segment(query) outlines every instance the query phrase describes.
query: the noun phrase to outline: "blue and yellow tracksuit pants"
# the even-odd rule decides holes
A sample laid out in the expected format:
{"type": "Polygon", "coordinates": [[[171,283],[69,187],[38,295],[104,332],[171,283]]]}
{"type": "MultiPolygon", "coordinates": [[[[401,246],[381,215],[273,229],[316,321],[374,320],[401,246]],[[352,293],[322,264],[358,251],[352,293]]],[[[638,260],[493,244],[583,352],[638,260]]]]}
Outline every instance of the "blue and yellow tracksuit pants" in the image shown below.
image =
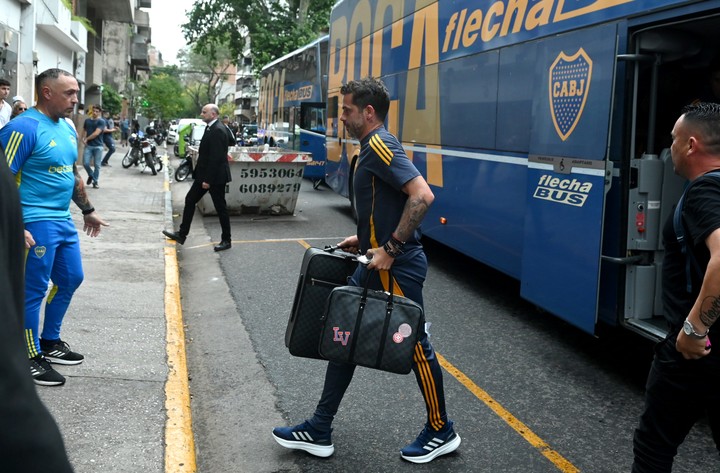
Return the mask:
{"type": "MultiPolygon", "coordinates": [[[[434,430],[440,430],[447,422],[442,371],[432,346],[426,333],[422,333],[416,346],[412,368],[426,406],[428,427],[434,430]]],[[[332,362],[328,362],[322,395],[310,424],[315,428],[322,431],[329,431],[343,397],[352,380],[357,365],[332,362]]],[[[424,253],[421,252],[401,265],[393,265],[392,271],[395,282],[393,293],[404,296],[423,306],[422,289],[427,270],[427,261],[424,253]]],[[[381,289],[387,291],[389,284],[389,276],[387,271],[371,271],[369,285],[370,289],[381,289]]],[[[361,265],[351,279],[350,285],[358,286],[365,281],[367,269],[361,265]]]]}
{"type": "Polygon", "coordinates": [[[29,358],[40,354],[39,336],[40,310],[43,299],[47,296],[45,307],[43,330],[41,335],[44,340],[59,340],[62,322],[75,291],[84,279],[78,234],[72,219],[25,223],[25,229],[31,233],[36,244],[28,250],[25,267],[25,337],[29,358]],[[50,280],[53,286],[48,290],[50,280]]]}

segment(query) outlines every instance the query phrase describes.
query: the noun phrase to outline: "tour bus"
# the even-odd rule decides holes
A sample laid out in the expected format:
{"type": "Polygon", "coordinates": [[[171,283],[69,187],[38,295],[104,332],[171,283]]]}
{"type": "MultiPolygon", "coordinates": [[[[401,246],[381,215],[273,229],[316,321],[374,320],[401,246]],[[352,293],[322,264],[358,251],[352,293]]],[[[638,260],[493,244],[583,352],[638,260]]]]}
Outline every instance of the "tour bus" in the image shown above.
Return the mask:
{"type": "Polygon", "coordinates": [[[313,159],[305,165],[304,176],[312,180],[316,188],[323,181],[325,174],[326,151],[325,144],[327,59],[328,55],[328,36],[326,35],[262,67],[260,82],[258,122],[258,135],[260,144],[265,143],[275,146],[310,152],[313,159]]]}
{"type": "Polygon", "coordinates": [[[670,132],[684,105],[699,99],[708,101],[709,69],[720,53],[720,1],[652,0],[469,0],[461,2],[428,0],[340,0],[333,8],[330,24],[326,183],[353,203],[353,173],[358,161],[359,143],[348,136],[340,120],[343,83],[367,76],[381,77],[392,97],[386,127],[399,138],[406,152],[429,183],[436,197],[421,227],[424,235],[518,279],[521,297],[589,333],[595,333],[599,322],[627,327],[655,340],[666,334],[661,301],[662,227],[686,185],[674,172],[669,152],[670,132]]]}

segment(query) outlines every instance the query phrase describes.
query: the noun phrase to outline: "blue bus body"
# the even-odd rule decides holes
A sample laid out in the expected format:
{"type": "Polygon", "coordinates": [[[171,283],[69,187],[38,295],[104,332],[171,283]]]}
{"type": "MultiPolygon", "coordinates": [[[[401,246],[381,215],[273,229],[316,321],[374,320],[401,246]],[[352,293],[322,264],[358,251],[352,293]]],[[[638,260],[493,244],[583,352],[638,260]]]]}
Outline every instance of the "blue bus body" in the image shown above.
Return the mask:
{"type": "Polygon", "coordinates": [[[324,36],[263,67],[260,80],[258,134],[260,144],[267,143],[273,146],[312,153],[312,160],[305,165],[304,176],[319,184],[325,177],[326,149],[325,144],[326,84],[323,78],[327,76],[327,58],[328,36],[324,36]]]}
{"type": "Polygon", "coordinates": [[[331,19],[329,58],[326,183],[352,200],[352,180],[359,144],[347,136],[340,120],[341,84],[369,75],[382,78],[391,95],[391,105],[385,126],[398,137],[437,197],[422,225],[423,234],[520,280],[522,297],[587,332],[595,333],[598,321],[622,325],[655,339],[665,335],[659,286],[663,252],[661,229],[684,184],[673,172],[669,154],[669,133],[684,104],[707,85],[704,79],[720,39],[720,1],[643,0],[485,0],[463,1],[403,0],[342,0],[334,7],[331,19]]]}

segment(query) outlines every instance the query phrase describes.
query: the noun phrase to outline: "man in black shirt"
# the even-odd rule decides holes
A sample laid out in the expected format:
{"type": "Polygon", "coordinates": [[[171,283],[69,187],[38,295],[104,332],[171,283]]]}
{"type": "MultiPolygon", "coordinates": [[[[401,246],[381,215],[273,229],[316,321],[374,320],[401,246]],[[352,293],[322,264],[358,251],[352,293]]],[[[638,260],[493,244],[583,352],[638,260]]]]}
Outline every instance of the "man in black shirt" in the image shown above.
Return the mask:
{"type": "Polygon", "coordinates": [[[34,386],[32,377],[28,371],[27,351],[23,343],[25,294],[24,289],[25,243],[24,229],[17,185],[7,165],[4,153],[0,147],[0,357],[3,361],[0,365],[0,455],[3,473],[45,471],[59,473],[72,473],[59,430],[47,409],[40,400],[34,386]]]}
{"type": "Polygon", "coordinates": [[[671,154],[675,172],[691,181],[679,203],[684,244],[678,241],[678,234],[671,215],[662,232],[666,251],[662,275],[664,312],[670,327],[668,337],[658,345],[646,386],[645,409],[635,433],[633,473],[655,473],[670,472],[678,448],[696,421],[707,414],[716,444],[720,448],[720,336],[715,340],[719,346],[713,350],[710,341],[713,336],[709,331],[720,315],[720,176],[707,174],[720,168],[720,104],[701,103],[686,107],[672,130],[671,154]]]}

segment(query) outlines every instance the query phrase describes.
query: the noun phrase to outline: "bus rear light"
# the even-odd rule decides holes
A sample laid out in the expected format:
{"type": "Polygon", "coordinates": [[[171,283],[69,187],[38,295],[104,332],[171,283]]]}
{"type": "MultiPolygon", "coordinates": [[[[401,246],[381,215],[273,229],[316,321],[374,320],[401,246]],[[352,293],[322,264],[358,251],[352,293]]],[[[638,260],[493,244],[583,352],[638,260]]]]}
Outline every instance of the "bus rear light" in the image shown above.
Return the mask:
{"type": "Polygon", "coordinates": [[[443,226],[444,225],[447,223],[447,219],[444,217],[440,217],[440,222],[443,226]]]}

